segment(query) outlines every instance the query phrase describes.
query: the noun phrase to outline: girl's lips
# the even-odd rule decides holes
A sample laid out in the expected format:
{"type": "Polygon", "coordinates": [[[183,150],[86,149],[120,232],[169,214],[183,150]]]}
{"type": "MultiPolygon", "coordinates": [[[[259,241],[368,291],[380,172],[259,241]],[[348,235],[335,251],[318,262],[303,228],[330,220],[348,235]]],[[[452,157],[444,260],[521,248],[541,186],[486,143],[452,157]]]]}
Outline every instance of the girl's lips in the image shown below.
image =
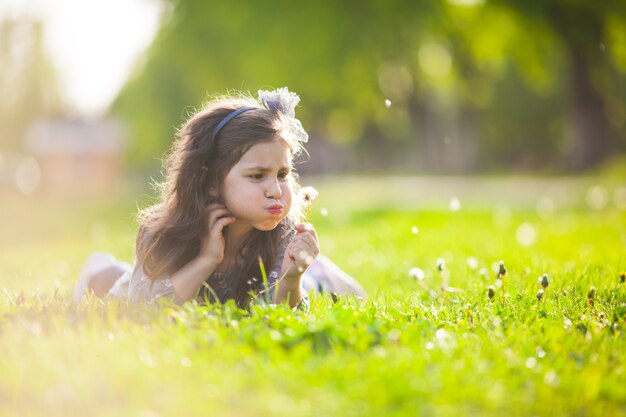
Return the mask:
{"type": "Polygon", "coordinates": [[[274,215],[281,214],[283,211],[283,207],[279,205],[275,205],[267,208],[267,211],[271,213],[272,214],[276,214],[274,215]]]}

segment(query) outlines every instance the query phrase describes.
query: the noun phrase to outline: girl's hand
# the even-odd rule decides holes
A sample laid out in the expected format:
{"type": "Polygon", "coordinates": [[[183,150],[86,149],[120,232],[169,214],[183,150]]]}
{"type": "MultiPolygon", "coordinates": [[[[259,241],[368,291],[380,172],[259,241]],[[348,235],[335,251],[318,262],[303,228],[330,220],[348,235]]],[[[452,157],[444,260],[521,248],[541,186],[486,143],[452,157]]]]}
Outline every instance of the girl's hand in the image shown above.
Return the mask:
{"type": "Polygon", "coordinates": [[[307,223],[302,223],[295,226],[296,235],[287,247],[281,270],[285,279],[290,280],[299,279],[302,274],[310,265],[319,254],[319,244],[316,232],[313,226],[307,223]]]}
{"type": "Polygon", "coordinates": [[[207,212],[208,220],[205,231],[201,239],[201,247],[198,257],[207,261],[215,265],[219,265],[223,261],[224,257],[225,240],[223,235],[223,231],[226,226],[234,222],[236,219],[230,215],[225,206],[221,204],[216,203],[207,206],[207,212]]]}

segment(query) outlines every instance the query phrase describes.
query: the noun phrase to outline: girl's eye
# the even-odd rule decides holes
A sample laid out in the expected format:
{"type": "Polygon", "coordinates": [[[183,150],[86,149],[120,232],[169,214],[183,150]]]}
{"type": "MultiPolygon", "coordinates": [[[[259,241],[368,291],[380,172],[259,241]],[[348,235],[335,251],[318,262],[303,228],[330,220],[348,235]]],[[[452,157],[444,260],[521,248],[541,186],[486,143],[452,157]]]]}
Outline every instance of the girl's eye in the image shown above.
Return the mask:
{"type": "Polygon", "coordinates": [[[278,178],[282,180],[286,180],[289,176],[290,173],[288,172],[283,172],[278,174],[278,178]]]}
{"type": "Polygon", "coordinates": [[[250,178],[257,180],[259,180],[263,178],[263,174],[253,174],[249,176],[251,177],[250,178]]]}

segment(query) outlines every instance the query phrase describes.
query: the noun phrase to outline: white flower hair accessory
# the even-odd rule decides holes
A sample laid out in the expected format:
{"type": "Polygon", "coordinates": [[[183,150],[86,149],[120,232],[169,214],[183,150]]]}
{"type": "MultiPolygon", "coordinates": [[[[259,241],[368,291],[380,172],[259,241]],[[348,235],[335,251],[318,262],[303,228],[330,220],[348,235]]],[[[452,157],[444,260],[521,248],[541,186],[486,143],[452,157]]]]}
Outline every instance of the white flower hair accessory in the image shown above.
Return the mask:
{"type": "Polygon", "coordinates": [[[258,97],[263,107],[273,112],[280,113],[286,117],[288,121],[287,131],[295,141],[297,148],[300,148],[301,144],[308,142],[308,135],[299,120],[295,118],[295,108],[300,101],[300,97],[296,93],[288,91],[288,87],[283,87],[272,91],[258,90],[258,97]]]}

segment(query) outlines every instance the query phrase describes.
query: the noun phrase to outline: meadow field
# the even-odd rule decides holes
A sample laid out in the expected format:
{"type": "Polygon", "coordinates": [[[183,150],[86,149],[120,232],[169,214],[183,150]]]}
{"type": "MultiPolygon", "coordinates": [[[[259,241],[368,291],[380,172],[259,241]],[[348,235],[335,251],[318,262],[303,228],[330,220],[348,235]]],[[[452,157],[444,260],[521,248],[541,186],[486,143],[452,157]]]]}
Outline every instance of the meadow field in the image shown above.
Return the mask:
{"type": "Polygon", "coordinates": [[[311,179],[321,193],[313,206],[311,221],[318,229],[322,251],[365,286],[369,299],[313,294],[310,312],[293,311],[282,305],[255,305],[247,312],[231,304],[202,306],[195,303],[149,307],[102,301],[90,297],[77,306],[70,302],[71,289],[84,260],[92,251],[105,250],[126,261],[133,260],[136,208],[150,202],[144,194],[84,200],[2,194],[0,220],[0,416],[450,416],[626,416],[626,339],[623,328],[626,317],[626,184],[620,179],[390,179],[381,179],[311,179]]]}

